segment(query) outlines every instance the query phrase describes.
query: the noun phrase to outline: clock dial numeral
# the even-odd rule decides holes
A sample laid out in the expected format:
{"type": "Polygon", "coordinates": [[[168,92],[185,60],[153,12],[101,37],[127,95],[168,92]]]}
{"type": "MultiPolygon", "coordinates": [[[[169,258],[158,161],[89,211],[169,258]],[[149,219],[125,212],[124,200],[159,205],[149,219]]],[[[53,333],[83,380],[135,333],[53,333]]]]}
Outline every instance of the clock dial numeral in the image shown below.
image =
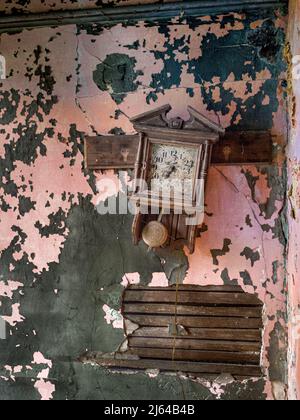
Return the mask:
{"type": "Polygon", "coordinates": [[[149,182],[152,182],[151,189],[152,191],[156,191],[168,188],[173,190],[175,195],[179,195],[182,196],[183,190],[183,185],[185,188],[184,194],[192,194],[192,187],[196,168],[197,154],[198,152],[196,148],[188,147],[155,144],[152,146],[151,157],[151,168],[149,182]]]}

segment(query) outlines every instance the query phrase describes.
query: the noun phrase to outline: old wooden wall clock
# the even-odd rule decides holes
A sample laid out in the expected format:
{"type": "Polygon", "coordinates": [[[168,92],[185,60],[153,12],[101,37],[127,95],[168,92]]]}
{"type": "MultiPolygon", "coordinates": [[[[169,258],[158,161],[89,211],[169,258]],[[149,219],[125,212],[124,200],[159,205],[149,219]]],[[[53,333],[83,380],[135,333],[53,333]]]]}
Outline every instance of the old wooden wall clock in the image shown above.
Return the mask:
{"type": "Polygon", "coordinates": [[[168,114],[171,110],[171,106],[167,105],[160,108],[138,116],[131,120],[140,137],[135,172],[135,179],[133,193],[130,199],[137,205],[137,212],[133,225],[133,231],[134,243],[137,244],[142,238],[151,247],[155,248],[171,242],[182,240],[187,246],[190,252],[194,251],[198,226],[189,222],[189,218],[195,218],[196,212],[203,212],[203,199],[213,145],[218,142],[220,135],[224,134],[223,128],[205,117],[191,107],[187,108],[191,117],[186,122],[180,118],[168,119],[168,114]]]}
{"type": "MultiPolygon", "coordinates": [[[[180,189],[174,180],[193,180],[195,173],[200,174],[205,183],[210,162],[210,153],[212,148],[212,164],[233,165],[256,164],[268,165],[278,161],[277,151],[274,156],[274,140],[270,131],[240,131],[227,129],[225,135],[217,141],[224,131],[218,124],[213,123],[193,109],[189,108],[190,118],[187,122],[179,118],[167,119],[171,107],[167,105],[158,109],[131,119],[138,134],[134,135],[85,137],[85,164],[87,169],[94,170],[103,170],[112,169],[116,170],[136,168],[135,175],[136,180],[142,176],[144,181],[154,179],[157,183],[152,190],[147,187],[137,190],[137,184],[134,189],[133,199],[137,202],[150,195],[161,202],[164,197],[157,193],[166,182],[165,177],[169,183],[175,182],[173,203],[174,211],[164,213],[163,206],[152,209],[149,214],[138,213],[134,220],[133,228],[134,244],[143,239],[152,247],[156,244],[164,243],[171,245],[183,242],[193,252],[196,237],[199,229],[188,226],[186,215],[177,214],[176,204],[180,203],[180,189]]],[[[193,205],[193,193],[196,189],[192,187],[189,196],[193,205]]]]}

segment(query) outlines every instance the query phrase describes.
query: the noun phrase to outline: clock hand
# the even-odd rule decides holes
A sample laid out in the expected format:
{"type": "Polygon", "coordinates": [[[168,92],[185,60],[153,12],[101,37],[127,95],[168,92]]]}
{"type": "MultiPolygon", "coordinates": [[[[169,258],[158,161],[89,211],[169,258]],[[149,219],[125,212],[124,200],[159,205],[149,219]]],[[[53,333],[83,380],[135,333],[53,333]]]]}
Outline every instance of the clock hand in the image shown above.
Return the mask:
{"type": "Polygon", "coordinates": [[[176,172],[176,166],[173,166],[172,168],[167,171],[166,172],[166,177],[169,178],[172,174],[172,173],[176,172]]]}

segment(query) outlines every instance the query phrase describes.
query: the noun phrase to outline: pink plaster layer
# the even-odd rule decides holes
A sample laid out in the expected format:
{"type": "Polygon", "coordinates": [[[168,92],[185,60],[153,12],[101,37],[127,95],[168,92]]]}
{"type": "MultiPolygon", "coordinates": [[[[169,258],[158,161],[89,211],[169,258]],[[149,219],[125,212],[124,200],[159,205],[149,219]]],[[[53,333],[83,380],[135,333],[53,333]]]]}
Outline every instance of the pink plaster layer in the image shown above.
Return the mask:
{"type": "Polygon", "coordinates": [[[47,365],[48,368],[41,370],[37,375],[37,380],[34,386],[37,390],[41,396],[41,400],[49,400],[53,399],[53,394],[55,391],[55,385],[51,383],[48,379],[50,371],[52,367],[52,361],[45,358],[41,352],[36,352],[33,356],[32,365],[47,365]]]}
{"type": "Polygon", "coordinates": [[[46,379],[40,379],[35,382],[34,386],[40,394],[42,402],[43,401],[47,401],[53,399],[53,395],[55,391],[55,384],[54,386],[51,382],[44,380],[46,379]]]}
{"type": "MultiPolygon", "coordinates": [[[[207,189],[211,192],[207,195],[207,216],[205,222],[209,228],[197,241],[195,254],[188,256],[190,266],[184,284],[217,285],[224,284],[221,275],[224,269],[228,269],[228,274],[231,280],[235,279],[245,292],[256,293],[265,305],[264,351],[263,360],[266,369],[269,365],[267,354],[270,343],[270,335],[278,319],[275,314],[285,313],[286,299],[284,293],[284,263],[283,259],[284,249],[279,241],[275,241],[272,232],[265,232],[262,227],[266,222],[271,226],[275,226],[275,221],[282,209],[282,203],[276,203],[277,210],[270,220],[266,220],[259,207],[259,203],[265,203],[269,197],[270,191],[267,186],[265,176],[258,174],[256,169],[252,167],[244,167],[243,171],[248,170],[254,176],[259,176],[259,180],[256,185],[255,192],[255,201],[253,201],[250,189],[240,167],[214,167],[210,171],[207,189]],[[225,255],[218,258],[218,265],[212,265],[211,249],[223,249],[224,238],[231,240],[230,251],[225,255]],[[246,260],[241,254],[245,247],[249,247],[260,255],[260,260],[253,265],[250,260],[246,260]],[[253,285],[245,285],[241,276],[241,272],[246,270],[253,281],[253,285]],[[272,282],[274,260],[278,262],[277,283],[272,282]],[[248,214],[252,226],[248,226],[244,221],[248,214]],[[262,285],[267,281],[267,287],[262,285]],[[221,217],[224,222],[219,222],[221,217]],[[237,209],[244,209],[238,212],[237,209]],[[222,190],[222,195],[218,194],[222,190]]],[[[284,320],[280,318],[283,328],[285,328],[284,320]]]]}
{"type": "Polygon", "coordinates": [[[151,287],[166,287],[170,284],[169,283],[168,279],[165,273],[153,273],[151,283],[148,285],[151,287]]]}
{"type": "Polygon", "coordinates": [[[23,366],[20,365],[16,366],[4,366],[4,368],[8,373],[8,377],[4,377],[0,376],[0,378],[8,382],[11,381],[15,382],[17,375],[22,373],[26,374],[26,371],[32,375],[33,370],[37,371],[36,377],[36,381],[34,381],[34,386],[40,395],[41,400],[49,400],[53,399],[53,395],[55,391],[55,385],[51,383],[49,379],[49,375],[52,364],[51,360],[46,359],[41,352],[35,352],[33,355],[33,359],[31,365],[23,366]],[[43,368],[45,364],[49,368],[43,368]]]}
{"type": "Polygon", "coordinates": [[[136,285],[140,283],[140,274],[136,272],[137,273],[127,273],[123,276],[121,284],[125,287],[129,286],[130,285],[136,285]]]}
{"type": "MultiPolygon", "coordinates": [[[[126,100],[118,107],[124,114],[118,121],[124,131],[129,134],[134,131],[128,119],[124,118],[125,114],[132,117],[148,110],[172,102],[173,110],[172,115],[188,117],[186,110],[188,105],[191,105],[215,121],[216,117],[215,112],[208,112],[203,102],[201,91],[192,74],[188,73],[187,66],[183,65],[180,87],[174,86],[170,89],[158,94],[158,99],[155,104],[147,105],[144,98],[151,90],[149,85],[152,79],[152,73],[160,73],[163,68],[163,60],[157,60],[154,56],[155,51],[166,52],[165,38],[156,27],[146,29],[144,24],[140,23],[138,27],[132,27],[126,28],[126,35],[121,24],[109,29],[104,29],[102,34],[95,43],[91,43],[91,35],[82,33],[79,37],[79,55],[86,66],[95,68],[97,64],[103,62],[108,54],[115,53],[126,54],[136,59],[136,68],[144,73],[136,79],[141,84],[136,92],[128,94],[126,100]],[[134,43],[138,39],[143,46],[137,51],[127,49],[126,45],[134,43]],[[194,88],[195,94],[193,98],[186,92],[186,88],[194,88]],[[173,97],[180,96],[180,101],[174,101],[173,97]]],[[[81,88],[77,99],[89,122],[95,126],[100,133],[108,133],[115,125],[114,115],[115,109],[115,104],[109,92],[95,92],[95,86],[92,72],[87,74],[83,67],[79,77],[81,88]],[[104,105],[101,111],[101,120],[93,110],[97,108],[99,101],[104,105]]],[[[177,52],[177,59],[180,61],[202,57],[201,43],[209,30],[219,37],[227,35],[232,29],[231,23],[224,27],[217,21],[216,23],[200,26],[196,31],[184,25],[171,25],[169,35],[171,44],[183,36],[190,39],[190,50],[188,55],[177,52]]],[[[222,86],[229,92],[233,93],[236,99],[246,99],[258,93],[265,81],[271,77],[269,70],[265,70],[256,74],[256,80],[245,74],[241,80],[236,80],[235,76],[222,86]],[[247,92],[247,82],[252,84],[252,91],[247,92]]],[[[236,103],[232,102],[228,115],[218,114],[218,121],[225,127],[239,123],[239,117],[232,121],[233,116],[236,110],[236,103]]],[[[208,92],[211,88],[218,99],[218,87],[207,81],[204,85],[208,92]]],[[[243,29],[244,25],[237,22],[235,29],[243,29]]]]}
{"type": "MultiPolygon", "coordinates": [[[[289,299],[289,395],[290,399],[300,399],[300,294],[300,287],[299,256],[300,250],[299,246],[300,242],[300,191],[299,187],[300,183],[300,78],[295,68],[293,68],[293,93],[290,98],[291,102],[290,114],[291,118],[291,126],[288,153],[288,159],[289,181],[290,185],[289,194],[290,203],[289,222],[289,248],[287,269],[288,273],[289,299]]],[[[290,0],[290,7],[289,38],[292,54],[295,64],[300,62],[300,34],[299,30],[300,14],[300,0],[290,0]]]]}
{"type": "MultiPolygon", "coordinates": [[[[83,173],[83,156],[78,152],[71,166],[71,159],[63,155],[72,150],[69,131],[70,125],[76,123],[77,129],[87,135],[106,134],[117,125],[126,133],[135,133],[129,118],[168,103],[173,105],[172,115],[188,118],[187,107],[191,105],[210,118],[226,127],[239,123],[241,116],[233,117],[237,108],[236,101],[231,102],[228,115],[208,111],[199,86],[184,63],[180,84],[158,94],[158,102],[147,104],[145,98],[153,89],[149,87],[154,73],[160,73],[164,66],[163,59],[155,59],[155,51],[166,52],[165,35],[156,27],[147,27],[142,23],[137,27],[126,27],[119,25],[102,31],[97,37],[83,31],[77,36],[77,28],[72,25],[57,29],[41,29],[23,32],[21,45],[18,41],[19,35],[1,35],[1,53],[7,57],[8,73],[13,72],[13,76],[3,82],[4,89],[15,88],[22,97],[17,111],[18,119],[5,128],[7,136],[0,134],[0,154],[5,152],[4,146],[13,140],[19,141],[15,131],[19,122],[25,123],[25,117],[21,114],[23,102],[29,103],[24,86],[29,89],[34,97],[39,93],[38,77],[34,75],[31,80],[24,81],[24,68],[35,66],[33,50],[37,45],[48,46],[50,38],[54,38],[47,60],[42,56],[43,65],[51,65],[55,82],[54,93],[60,100],[53,108],[49,116],[44,115],[43,123],[34,117],[39,133],[49,126],[51,118],[57,120],[54,137],[45,139],[44,143],[47,148],[47,156],[42,156],[39,150],[35,163],[27,165],[17,161],[10,176],[21,194],[35,202],[35,207],[23,216],[18,212],[18,200],[10,196],[5,197],[11,208],[0,216],[0,252],[5,251],[15,237],[13,226],[19,227],[28,236],[14,255],[16,262],[26,255],[35,268],[34,272],[37,276],[45,270],[49,270],[51,263],[59,263],[61,251],[69,232],[66,226],[63,234],[42,237],[35,225],[38,221],[43,227],[50,224],[49,216],[62,209],[67,217],[73,204],[79,204],[79,196],[91,196],[91,201],[95,206],[110,196],[115,195],[122,187],[115,174],[95,172],[97,190],[95,194],[89,185],[89,176],[83,173]],[[117,105],[109,92],[100,92],[93,80],[93,70],[111,53],[125,53],[136,60],[136,69],[144,73],[137,78],[140,84],[136,92],[129,93],[121,104],[117,105]],[[137,50],[130,50],[125,46],[139,39],[142,47],[137,50]],[[191,98],[185,88],[194,88],[195,95],[191,98]],[[116,122],[115,113],[118,109],[123,113],[116,122]],[[111,184],[103,187],[103,179],[109,180],[111,184]],[[77,59],[82,64],[77,75],[77,59]],[[71,82],[65,82],[71,74],[71,82]],[[81,88],[76,92],[77,83],[81,88]],[[63,194],[68,198],[63,201],[63,194]]],[[[210,172],[208,188],[206,222],[208,229],[198,240],[195,254],[189,257],[190,266],[184,283],[204,285],[213,284],[223,284],[221,274],[226,268],[231,279],[236,279],[246,292],[256,293],[266,306],[266,318],[264,336],[264,367],[268,370],[269,364],[266,355],[271,333],[277,320],[285,326],[281,314],[285,311],[284,268],[283,247],[271,232],[264,232],[261,225],[268,224],[273,227],[283,205],[281,201],[275,202],[275,212],[269,220],[260,210],[258,205],[267,203],[271,193],[266,176],[253,166],[247,167],[213,167],[210,172]],[[219,265],[213,265],[211,249],[222,249],[225,237],[233,242],[225,255],[218,258],[219,265]],[[253,264],[240,254],[246,246],[259,254],[260,260],[253,264]],[[253,197],[242,169],[258,178],[253,197]],[[246,269],[254,285],[245,286],[240,274],[246,269]],[[278,261],[277,282],[271,281],[274,261],[278,261]],[[251,227],[245,222],[248,215],[251,220],[251,227]]],[[[175,50],[177,61],[200,58],[202,54],[202,41],[210,29],[218,38],[243,27],[241,16],[237,16],[238,20],[233,28],[229,23],[223,27],[219,19],[211,25],[208,17],[200,18],[204,24],[194,29],[186,25],[171,25],[169,36],[172,43],[184,36],[190,39],[190,50],[188,54],[175,50]]],[[[244,100],[259,92],[264,82],[272,76],[265,71],[257,74],[256,81],[248,75],[238,80],[232,73],[222,86],[238,100],[244,100]],[[247,82],[252,85],[252,93],[247,93],[247,82]]],[[[49,372],[43,365],[47,365],[51,370],[52,362],[39,353],[35,353],[31,364],[39,368],[35,385],[42,399],[52,399],[55,388],[48,378],[49,372]]],[[[123,321],[120,313],[104,304],[103,316],[109,325],[115,328],[123,328],[123,321]]],[[[274,116],[273,135],[282,138],[285,132],[284,104],[280,103],[279,111],[274,116]]],[[[216,78],[204,84],[204,90],[212,91],[216,102],[221,102],[220,90],[221,80],[216,78]]],[[[163,287],[169,285],[165,273],[153,273],[150,285],[163,287]]],[[[122,278],[122,285],[138,284],[140,279],[139,273],[129,273],[122,278]]],[[[10,320],[12,325],[22,321],[22,307],[18,303],[10,320]]],[[[11,290],[6,278],[0,285],[3,298],[10,297],[17,289],[11,290]]],[[[266,387],[268,398],[272,399],[272,385],[267,380],[266,387]]],[[[213,389],[219,397],[222,393],[222,389],[216,384],[213,389]]],[[[30,293],[30,289],[24,287],[24,293],[30,293]]],[[[278,91],[279,101],[282,94],[278,91]]],[[[268,97],[263,101],[267,105],[268,97]]],[[[13,274],[13,263],[10,268],[13,274]]]]}
{"type": "Polygon", "coordinates": [[[114,329],[115,328],[118,329],[123,329],[124,325],[123,324],[123,316],[122,316],[120,311],[116,311],[115,309],[111,308],[107,305],[103,305],[103,310],[105,314],[105,317],[104,317],[108,325],[112,325],[114,329]]]}
{"type": "MultiPolygon", "coordinates": [[[[49,64],[55,68],[56,76],[55,93],[59,97],[60,101],[54,108],[50,116],[44,116],[44,123],[39,123],[39,131],[50,125],[49,119],[57,119],[59,132],[62,136],[62,141],[57,138],[47,139],[47,156],[38,156],[34,164],[27,165],[19,161],[11,175],[12,179],[24,196],[30,198],[35,204],[35,208],[21,218],[19,215],[17,201],[14,197],[8,197],[7,202],[13,208],[2,215],[0,222],[1,237],[0,242],[0,251],[7,248],[14,236],[11,226],[19,226],[27,236],[25,243],[21,245],[21,251],[14,254],[17,261],[26,253],[36,267],[36,273],[40,273],[44,270],[48,270],[51,262],[59,263],[59,256],[68,233],[67,229],[64,235],[53,235],[49,238],[41,236],[35,225],[38,221],[44,226],[49,224],[49,216],[61,209],[67,214],[71,206],[78,203],[78,196],[81,194],[85,196],[92,194],[95,205],[100,200],[105,200],[107,192],[99,190],[99,194],[94,195],[88,182],[88,177],[76,176],[82,171],[83,155],[78,156],[73,167],[69,163],[68,158],[64,158],[64,153],[71,150],[71,146],[68,142],[70,121],[76,121],[77,129],[92,134],[89,122],[71,99],[76,86],[76,76],[68,85],[64,82],[67,76],[74,73],[74,64],[76,57],[76,46],[75,31],[74,26],[63,28],[64,36],[53,41],[53,50],[57,50],[49,64]],[[63,193],[67,195],[67,200],[62,200],[63,193]],[[27,186],[32,182],[32,190],[27,186]],[[64,49],[67,42],[70,48],[64,49]]],[[[25,66],[21,58],[17,59],[6,51],[4,46],[3,54],[8,57],[8,67],[14,69],[21,68],[25,66]]],[[[16,75],[13,85],[9,79],[4,83],[4,87],[8,89],[13,86],[15,89],[19,89],[21,96],[24,89],[23,77],[16,75]]],[[[56,32],[46,28],[40,33],[39,42],[43,45],[47,45],[49,38],[56,32]]],[[[22,41],[30,45],[34,43],[34,34],[25,31],[22,41]]],[[[37,89],[37,82],[34,77],[31,83],[26,82],[26,87],[34,93],[37,89]]],[[[17,122],[8,127],[9,141],[16,137],[13,130],[17,122]]],[[[20,49],[16,38],[9,41],[10,48],[17,50],[20,49]]],[[[18,122],[24,122],[20,107],[18,114],[18,122]]],[[[1,143],[8,142],[6,136],[1,135],[1,143]]],[[[28,98],[24,95],[24,101],[28,103],[28,98]]],[[[97,179],[101,180],[103,176],[99,175],[97,179]]],[[[112,174],[110,179],[117,179],[112,174]]],[[[120,185],[116,184],[117,192],[120,185]]]]}
{"type": "MultiPolygon", "coordinates": [[[[6,283],[2,281],[0,283],[0,297],[7,297],[10,299],[12,299],[14,292],[20,288],[23,284],[19,282],[13,281],[8,280],[6,283]]],[[[0,304],[1,306],[1,302],[0,300],[0,304]]]]}
{"type": "Polygon", "coordinates": [[[13,304],[11,308],[12,310],[12,314],[9,316],[4,316],[2,317],[9,325],[13,327],[17,325],[17,324],[22,322],[26,319],[21,315],[20,310],[20,304],[18,303],[14,304],[13,304]]]}
{"type": "Polygon", "coordinates": [[[44,364],[49,366],[49,368],[52,368],[52,361],[45,358],[41,352],[35,352],[33,356],[33,364],[44,364]]]}

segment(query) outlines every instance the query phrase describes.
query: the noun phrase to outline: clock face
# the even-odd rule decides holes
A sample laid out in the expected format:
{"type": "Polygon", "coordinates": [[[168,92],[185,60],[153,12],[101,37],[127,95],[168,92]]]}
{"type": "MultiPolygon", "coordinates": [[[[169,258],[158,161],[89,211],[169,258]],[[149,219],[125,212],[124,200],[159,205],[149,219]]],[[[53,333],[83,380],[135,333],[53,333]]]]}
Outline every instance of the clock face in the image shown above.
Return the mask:
{"type": "Polygon", "coordinates": [[[175,196],[180,198],[184,195],[192,198],[198,153],[198,148],[159,144],[153,144],[151,151],[151,165],[149,181],[151,184],[151,191],[156,192],[171,189],[171,190],[175,196]]]}

